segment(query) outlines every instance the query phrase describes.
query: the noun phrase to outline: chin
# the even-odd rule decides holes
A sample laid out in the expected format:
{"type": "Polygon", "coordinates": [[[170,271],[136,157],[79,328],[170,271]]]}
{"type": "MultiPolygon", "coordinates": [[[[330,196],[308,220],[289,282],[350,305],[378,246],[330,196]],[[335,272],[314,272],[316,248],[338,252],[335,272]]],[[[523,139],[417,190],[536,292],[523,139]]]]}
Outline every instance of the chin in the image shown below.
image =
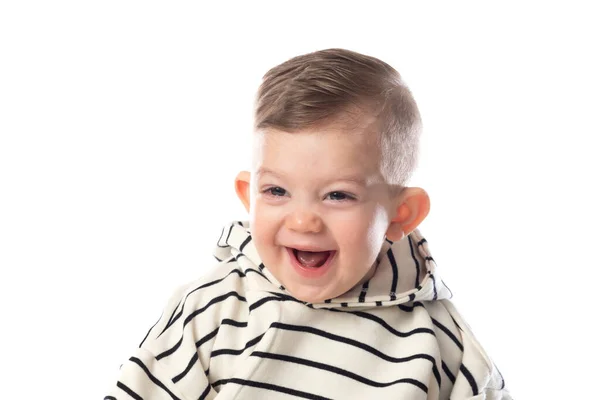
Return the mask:
{"type": "Polygon", "coordinates": [[[291,295],[297,299],[304,302],[316,304],[314,303],[323,303],[325,300],[333,298],[338,296],[336,296],[328,293],[324,293],[322,290],[317,293],[311,293],[311,291],[301,290],[295,290],[292,288],[287,288],[291,295]]]}
{"type": "Polygon", "coordinates": [[[298,299],[304,302],[305,302],[313,304],[321,303],[328,299],[328,297],[324,297],[306,296],[294,296],[298,299]]]}

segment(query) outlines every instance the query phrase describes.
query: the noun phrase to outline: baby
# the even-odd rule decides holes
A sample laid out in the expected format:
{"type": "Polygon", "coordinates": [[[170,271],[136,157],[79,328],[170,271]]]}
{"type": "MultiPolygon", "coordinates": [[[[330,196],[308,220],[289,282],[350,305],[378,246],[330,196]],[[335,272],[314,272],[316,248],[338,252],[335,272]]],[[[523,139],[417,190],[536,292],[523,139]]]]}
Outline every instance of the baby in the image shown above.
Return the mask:
{"type": "Polygon", "coordinates": [[[415,168],[421,124],[418,108],[407,86],[391,66],[375,58],[342,49],[331,49],[298,56],[266,72],[256,99],[252,172],[240,172],[235,181],[236,193],[249,214],[249,222],[235,222],[223,228],[215,249],[216,265],[208,274],[176,292],[167,305],[159,321],[152,327],[132,357],[122,367],[118,381],[108,399],[376,399],[510,399],[504,380],[450,301],[451,293],[440,278],[426,240],[417,228],[429,213],[429,197],[422,188],[404,186],[415,168]]]}

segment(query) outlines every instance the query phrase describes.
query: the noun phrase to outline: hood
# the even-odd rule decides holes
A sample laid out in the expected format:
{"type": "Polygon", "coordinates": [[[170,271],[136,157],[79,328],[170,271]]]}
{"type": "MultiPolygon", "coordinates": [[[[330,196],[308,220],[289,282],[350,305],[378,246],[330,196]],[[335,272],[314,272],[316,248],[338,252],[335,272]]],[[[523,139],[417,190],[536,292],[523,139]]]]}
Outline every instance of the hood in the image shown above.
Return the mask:
{"type": "MultiPolygon", "coordinates": [[[[416,230],[398,242],[385,241],[377,258],[377,267],[374,276],[368,281],[333,299],[329,299],[322,303],[306,304],[316,308],[366,308],[401,305],[415,301],[427,301],[447,299],[453,295],[438,275],[435,262],[429,251],[427,240],[421,235],[420,230],[416,230]]],[[[214,253],[217,260],[225,262],[236,260],[248,278],[251,290],[260,290],[284,296],[291,296],[263,264],[252,241],[248,221],[235,221],[223,228],[214,253]]]]}

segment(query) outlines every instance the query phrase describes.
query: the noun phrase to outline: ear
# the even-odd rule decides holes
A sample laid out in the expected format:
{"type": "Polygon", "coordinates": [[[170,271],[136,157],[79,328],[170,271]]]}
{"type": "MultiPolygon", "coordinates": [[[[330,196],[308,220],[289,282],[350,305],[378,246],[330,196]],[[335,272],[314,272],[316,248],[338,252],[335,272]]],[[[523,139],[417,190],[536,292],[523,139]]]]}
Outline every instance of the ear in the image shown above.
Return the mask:
{"type": "Polygon", "coordinates": [[[425,219],[429,212],[430,208],[430,200],[428,195],[424,189],[415,187],[406,187],[399,196],[396,208],[395,214],[392,218],[390,225],[386,233],[386,237],[392,241],[397,241],[408,235],[417,228],[420,223],[425,219]]]}
{"type": "Polygon", "coordinates": [[[235,179],[235,190],[238,197],[243,204],[247,212],[251,211],[250,210],[250,172],[246,171],[242,171],[238,173],[235,179]]]}

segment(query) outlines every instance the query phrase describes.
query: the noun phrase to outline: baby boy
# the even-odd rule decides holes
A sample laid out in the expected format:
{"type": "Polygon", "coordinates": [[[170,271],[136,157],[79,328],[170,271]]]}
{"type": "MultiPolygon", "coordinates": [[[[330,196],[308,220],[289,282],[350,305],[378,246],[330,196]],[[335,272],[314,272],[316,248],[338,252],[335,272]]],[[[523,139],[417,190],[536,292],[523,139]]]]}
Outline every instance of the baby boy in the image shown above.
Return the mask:
{"type": "Polygon", "coordinates": [[[249,222],[235,222],[223,228],[215,249],[216,265],[205,276],[175,292],[157,323],[152,327],[132,357],[121,368],[120,377],[108,399],[419,399],[511,399],[502,377],[448,298],[452,295],[439,276],[427,242],[417,228],[429,213],[429,197],[422,188],[405,186],[415,167],[421,126],[418,108],[407,86],[393,68],[378,59],[342,49],[330,49],[295,57],[267,72],[256,96],[252,171],[239,172],[234,187],[249,216],[249,222]]]}

